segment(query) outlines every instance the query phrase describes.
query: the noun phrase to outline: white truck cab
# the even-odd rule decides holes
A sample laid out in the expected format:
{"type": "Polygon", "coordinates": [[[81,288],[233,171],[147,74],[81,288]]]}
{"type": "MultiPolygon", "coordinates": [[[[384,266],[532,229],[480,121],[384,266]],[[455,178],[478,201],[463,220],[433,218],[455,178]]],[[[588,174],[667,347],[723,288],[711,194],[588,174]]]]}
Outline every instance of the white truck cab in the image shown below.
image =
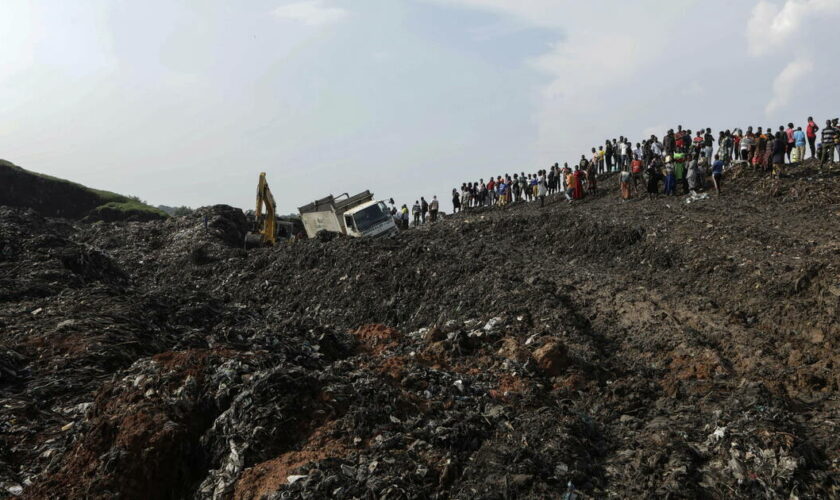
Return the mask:
{"type": "Polygon", "coordinates": [[[373,237],[388,234],[395,232],[397,228],[388,208],[383,201],[369,201],[350,210],[344,213],[344,223],[346,230],[346,235],[354,237],[373,237]]]}
{"type": "Polygon", "coordinates": [[[372,193],[366,191],[351,197],[346,193],[337,197],[329,196],[299,208],[302,222],[309,238],[314,238],[319,232],[324,231],[344,234],[351,237],[373,237],[391,234],[398,230],[387,206],[383,201],[374,200],[372,193]]]}

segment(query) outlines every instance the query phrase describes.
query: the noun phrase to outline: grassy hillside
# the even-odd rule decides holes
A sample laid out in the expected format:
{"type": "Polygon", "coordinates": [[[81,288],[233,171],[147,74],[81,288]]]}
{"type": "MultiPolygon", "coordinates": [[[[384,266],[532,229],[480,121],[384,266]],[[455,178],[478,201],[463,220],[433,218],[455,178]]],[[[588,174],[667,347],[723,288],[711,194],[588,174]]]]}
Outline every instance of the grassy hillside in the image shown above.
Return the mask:
{"type": "Polygon", "coordinates": [[[71,218],[75,219],[115,221],[122,220],[147,220],[162,219],[168,217],[165,212],[142,202],[138,199],[107,191],[94,189],[67,180],[29,171],[5,160],[0,160],[0,205],[31,208],[47,216],[71,218]]]}

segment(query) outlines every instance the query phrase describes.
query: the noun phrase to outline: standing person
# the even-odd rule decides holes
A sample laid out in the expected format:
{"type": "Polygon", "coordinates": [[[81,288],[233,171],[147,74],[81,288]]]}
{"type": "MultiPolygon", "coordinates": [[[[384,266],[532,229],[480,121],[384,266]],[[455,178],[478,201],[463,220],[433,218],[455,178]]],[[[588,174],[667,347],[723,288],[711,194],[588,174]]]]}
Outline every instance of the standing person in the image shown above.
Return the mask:
{"type": "Polygon", "coordinates": [[[695,157],[699,157],[700,153],[704,148],[704,144],[705,140],[704,139],[702,130],[698,130],[696,136],[693,140],[693,152],[695,157]]]}
{"type": "Polygon", "coordinates": [[[700,153],[700,157],[698,162],[697,177],[697,182],[700,190],[705,190],[707,185],[706,181],[706,177],[708,174],[710,166],[710,159],[705,156],[705,151],[700,153]]]}
{"type": "Polygon", "coordinates": [[[827,120],[826,123],[825,128],[822,129],[821,140],[822,155],[821,156],[821,165],[833,162],[834,149],[837,139],[838,132],[832,125],[831,120],[827,120]]]}
{"type": "Polygon", "coordinates": [[[652,157],[661,157],[663,153],[663,145],[656,136],[651,136],[651,147],[652,157]]]}
{"type": "Polygon", "coordinates": [[[753,164],[758,167],[765,168],[767,164],[763,159],[767,150],[767,139],[768,135],[772,136],[770,130],[766,135],[762,131],[762,127],[758,127],[756,134],[757,136],[756,154],[754,155],[753,164]]]}
{"type": "Polygon", "coordinates": [[[675,151],[678,152],[683,153],[684,149],[684,133],[680,125],[677,130],[675,137],[675,151]]]}
{"type": "MultiPolygon", "coordinates": [[[[588,188],[589,190],[587,173],[589,164],[588,160],[586,159],[584,155],[581,155],[581,159],[580,159],[578,167],[581,173],[580,176],[582,187],[585,180],[587,183],[586,187],[588,192],[588,188]]],[[[577,171],[576,174],[577,176],[577,171]]]]}
{"type": "Polygon", "coordinates": [[[632,152],[632,155],[631,164],[633,160],[637,160],[642,161],[644,158],[644,152],[640,143],[637,142],[635,147],[632,152]]]}
{"type": "Polygon", "coordinates": [[[840,161],[840,119],[835,118],[832,123],[832,127],[835,132],[835,137],[834,141],[836,152],[837,150],[838,161],[840,161]]]}
{"type": "Polygon", "coordinates": [[[712,177],[714,185],[717,195],[721,195],[722,172],[723,174],[724,161],[721,160],[719,154],[715,156],[715,160],[712,166],[712,177]]]}
{"type": "Polygon", "coordinates": [[[547,180],[548,184],[548,194],[553,194],[556,188],[557,173],[557,169],[556,164],[550,167],[547,180]]]}
{"type": "Polygon", "coordinates": [[[792,157],[792,162],[802,162],[804,159],[806,140],[807,140],[805,132],[803,132],[801,127],[797,127],[793,135],[794,139],[794,153],[792,157]]]}
{"type": "Polygon", "coordinates": [[[403,204],[400,210],[400,214],[401,226],[402,229],[407,230],[409,226],[409,210],[405,204],[403,204]]]}
{"type": "Polygon", "coordinates": [[[752,131],[752,127],[748,127],[747,133],[740,139],[741,159],[749,163],[751,159],[751,150],[753,147],[754,136],[752,131]]]}
{"type": "Polygon", "coordinates": [[[711,160],[713,152],[713,148],[715,140],[713,134],[712,136],[711,128],[706,128],[704,136],[704,149],[705,155],[707,159],[711,160]]]}
{"type": "Polygon", "coordinates": [[[609,139],[607,139],[605,145],[605,154],[606,168],[607,172],[612,170],[614,151],[613,146],[609,139]]]}
{"type": "Polygon", "coordinates": [[[698,159],[696,154],[690,154],[686,175],[686,180],[688,185],[688,189],[690,194],[694,195],[698,189],[698,159]]]}
{"type": "Polygon", "coordinates": [[[630,176],[633,182],[633,186],[634,190],[638,188],[638,182],[641,178],[643,170],[643,161],[639,159],[634,159],[631,163],[630,172],[630,176]]]}
{"type": "Polygon", "coordinates": [[[668,156],[665,160],[664,169],[664,194],[667,196],[672,196],[676,194],[676,180],[672,158],[673,157],[668,156]]]}
{"type": "Polygon", "coordinates": [[[675,142],[675,138],[673,129],[669,129],[663,140],[664,152],[666,156],[672,156],[675,152],[676,145],[675,142]]]}
{"type": "Polygon", "coordinates": [[[439,203],[435,194],[432,201],[429,205],[430,222],[434,223],[437,219],[439,208],[439,203]]]}
{"type": "Polygon", "coordinates": [[[630,199],[631,195],[631,190],[630,186],[631,174],[626,168],[620,172],[619,177],[619,182],[621,197],[622,200],[626,200],[630,199]]]}
{"type": "Polygon", "coordinates": [[[591,162],[587,165],[586,174],[588,185],[588,190],[593,194],[595,194],[597,190],[597,160],[591,162]]]}
{"type": "Polygon", "coordinates": [[[489,180],[486,185],[486,197],[487,195],[486,205],[491,206],[494,204],[495,192],[496,182],[493,176],[490,176],[489,180]]]}
{"type": "Polygon", "coordinates": [[[506,205],[508,202],[509,190],[508,192],[509,186],[506,178],[501,178],[497,184],[497,188],[499,195],[499,205],[502,206],[506,205]]]}
{"type": "MultiPolygon", "coordinates": [[[[583,180],[585,177],[585,173],[579,165],[575,171],[573,175],[573,183],[572,185],[574,190],[573,195],[574,200],[581,199],[584,197],[583,184],[583,180]]],[[[586,160],[582,158],[583,162],[586,160]]]]}
{"type": "Polygon", "coordinates": [[[787,141],[786,142],[786,152],[788,163],[792,162],[791,161],[791,157],[793,150],[795,146],[794,133],[795,132],[794,128],[793,123],[788,123],[788,127],[785,131],[787,141]]]}
{"type": "Polygon", "coordinates": [[[719,136],[717,140],[718,150],[718,154],[724,158],[725,158],[726,154],[725,146],[726,138],[726,134],[724,131],[720,131],[719,136]]]}
{"type": "Polygon", "coordinates": [[[723,140],[722,144],[723,155],[721,159],[723,160],[725,164],[729,164],[732,160],[733,140],[731,133],[728,129],[723,135],[723,140]]]}
{"type": "Polygon", "coordinates": [[[621,158],[621,162],[618,170],[623,169],[629,164],[630,147],[629,139],[625,139],[620,143],[621,158]]]}
{"type": "Polygon", "coordinates": [[[452,192],[453,214],[458,212],[461,210],[461,206],[460,195],[457,190],[458,189],[453,188],[452,192]]]}
{"type": "Polygon", "coordinates": [[[835,131],[834,138],[834,142],[836,151],[838,156],[837,161],[840,162],[840,118],[835,118],[832,122],[832,127],[835,131]]]}
{"type": "Polygon", "coordinates": [[[617,170],[619,169],[620,161],[620,148],[618,143],[616,139],[612,139],[613,159],[613,166],[610,170],[611,173],[614,169],[617,170]]]}
{"type": "Polygon", "coordinates": [[[568,174],[572,173],[568,165],[568,162],[564,162],[564,167],[560,168],[559,182],[558,180],[560,192],[565,192],[568,187],[568,174]]]}
{"type": "Polygon", "coordinates": [[[786,136],[782,126],[780,129],[776,134],[768,133],[768,137],[764,152],[763,153],[764,156],[761,162],[765,171],[771,171],[773,155],[776,147],[776,143],[779,142],[786,145],[786,136]]]}
{"type": "Polygon", "coordinates": [[[419,226],[420,225],[421,215],[421,206],[419,201],[415,201],[415,203],[412,208],[413,220],[414,218],[413,223],[415,227],[419,226]]]}
{"type": "MultiPolygon", "coordinates": [[[[688,194],[688,184],[686,178],[685,154],[681,152],[677,152],[673,158],[674,166],[675,182],[683,187],[683,194],[688,194]]],[[[676,191],[676,188],[673,190],[676,191]]]]}
{"type": "Polygon", "coordinates": [[[605,152],[603,148],[603,146],[599,146],[598,153],[598,167],[597,169],[599,173],[605,172],[605,152]]]}
{"type": "Polygon", "coordinates": [[[520,183],[518,174],[514,174],[513,179],[511,183],[511,192],[513,196],[513,201],[517,203],[520,199],[521,190],[520,189],[520,183]]]}
{"type": "Polygon", "coordinates": [[[570,204],[572,203],[574,198],[575,190],[574,184],[575,184],[574,176],[570,169],[566,163],[563,170],[564,178],[564,187],[565,185],[564,193],[566,198],[570,204]]]}
{"type": "Polygon", "coordinates": [[[547,192],[548,187],[546,179],[545,174],[541,174],[538,180],[537,193],[540,203],[540,208],[544,207],[544,203],[547,192]]]}
{"type": "Polygon", "coordinates": [[[808,124],[806,130],[806,135],[810,149],[811,154],[811,158],[815,158],[816,156],[815,142],[819,129],[818,125],[814,122],[813,117],[808,116],[808,124]]]}
{"type": "Polygon", "coordinates": [[[780,137],[774,138],[774,141],[772,153],[772,175],[777,178],[780,178],[782,174],[782,170],[785,162],[785,157],[787,150],[786,134],[782,133],[780,137]]]}
{"type": "MultiPolygon", "coordinates": [[[[660,173],[660,158],[655,158],[647,167],[647,188],[648,200],[658,195],[658,185],[660,173]]],[[[666,156],[666,166],[671,163],[671,156],[666,156]]],[[[671,185],[673,186],[674,182],[673,175],[673,170],[671,170],[671,185]]],[[[666,176],[666,194],[670,194],[667,192],[668,180],[666,176]]]]}
{"type": "Polygon", "coordinates": [[[421,196],[421,215],[422,223],[425,224],[426,222],[426,217],[429,211],[429,205],[425,198],[421,196]]]}

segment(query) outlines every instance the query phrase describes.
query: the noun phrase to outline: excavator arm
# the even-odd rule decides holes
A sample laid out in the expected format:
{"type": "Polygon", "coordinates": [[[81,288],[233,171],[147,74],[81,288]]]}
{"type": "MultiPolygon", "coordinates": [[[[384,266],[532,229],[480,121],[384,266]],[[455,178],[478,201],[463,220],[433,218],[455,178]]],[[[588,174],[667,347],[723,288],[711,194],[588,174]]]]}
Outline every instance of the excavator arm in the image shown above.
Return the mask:
{"type": "Polygon", "coordinates": [[[275,244],[276,240],[276,208],[275,201],[268,185],[265,172],[260,173],[256,197],[256,207],[255,211],[256,225],[256,233],[247,233],[245,243],[246,247],[259,246],[271,246],[275,244]]]}

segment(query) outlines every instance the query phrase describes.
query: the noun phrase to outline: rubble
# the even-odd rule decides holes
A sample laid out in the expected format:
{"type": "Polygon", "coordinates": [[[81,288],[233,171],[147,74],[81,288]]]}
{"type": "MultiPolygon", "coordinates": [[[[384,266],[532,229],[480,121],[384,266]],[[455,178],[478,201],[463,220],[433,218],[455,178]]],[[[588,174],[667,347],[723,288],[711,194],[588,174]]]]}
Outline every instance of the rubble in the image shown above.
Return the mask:
{"type": "Polygon", "coordinates": [[[30,211],[0,207],[0,492],[25,498],[66,497],[237,498],[621,498],[631,497],[824,498],[837,497],[840,441],[838,430],[840,271],[837,217],[840,213],[840,178],[815,176],[808,164],[800,176],[783,178],[770,194],[762,178],[745,169],[726,182],[726,195],[687,205],[666,198],[621,202],[613,191],[569,205],[555,196],[542,211],[534,205],[474,210],[390,239],[316,239],[245,252],[241,244],[248,225],[241,212],[226,206],[206,207],[189,216],[150,222],[86,223],[44,218],[30,211]]]}

